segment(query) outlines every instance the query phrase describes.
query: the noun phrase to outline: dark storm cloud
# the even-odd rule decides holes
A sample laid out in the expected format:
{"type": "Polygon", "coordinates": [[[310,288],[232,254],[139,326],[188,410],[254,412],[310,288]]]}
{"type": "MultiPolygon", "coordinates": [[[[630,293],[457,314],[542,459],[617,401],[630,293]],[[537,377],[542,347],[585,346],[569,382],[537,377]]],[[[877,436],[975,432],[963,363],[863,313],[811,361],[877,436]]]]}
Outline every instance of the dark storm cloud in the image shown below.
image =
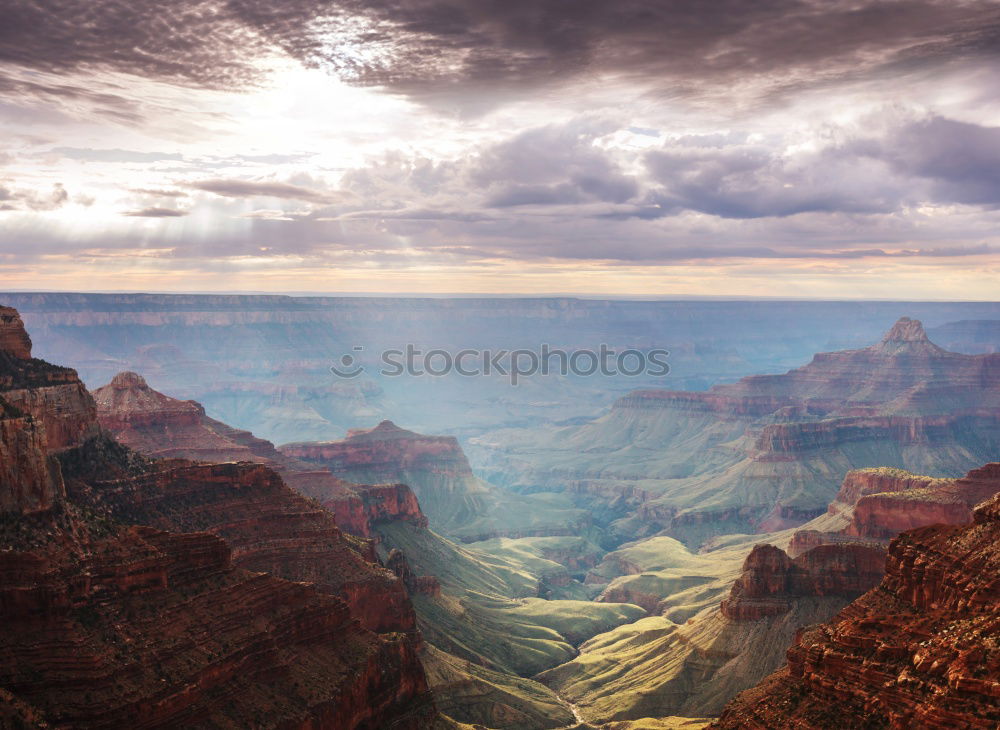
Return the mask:
{"type": "Polygon", "coordinates": [[[188,215],[188,212],[174,209],[158,207],[148,207],[142,209],[125,212],[122,215],[129,217],[158,218],[163,218],[182,217],[188,215]]]}
{"type": "Polygon", "coordinates": [[[259,60],[276,48],[309,65],[325,67],[361,84],[377,84],[424,99],[499,97],[540,85],[600,74],[618,75],[675,94],[697,95],[739,79],[761,79],[763,92],[882,70],[896,71],[997,53],[1000,36],[1000,6],[989,0],[862,0],[853,2],[818,0],[618,0],[365,0],[180,0],[168,3],[134,0],[1,0],[0,61],[48,71],[103,68],[158,79],[216,87],[251,84],[260,74],[259,60]]]}
{"type": "Polygon", "coordinates": [[[267,197],[283,199],[291,199],[322,204],[331,202],[337,198],[335,194],[321,192],[313,189],[293,184],[277,182],[257,182],[233,179],[215,179],[192,183],[190,187],[226,197],[238,198],[267,197]]]}
{"type": "Polygon", "coordinates": [[[247,83],[255,76],[246,60],[262,50],[262,45],[249,28],[219,3],[200,0],[182,0],[164,3],[147,0],[3,0],[0,4],[0,61],[53,72],[82,69],[108,69],[146,77],[218,86],[247,83]],[[246,51],[242,57],[238,52],[241,47],[246,51]]]}

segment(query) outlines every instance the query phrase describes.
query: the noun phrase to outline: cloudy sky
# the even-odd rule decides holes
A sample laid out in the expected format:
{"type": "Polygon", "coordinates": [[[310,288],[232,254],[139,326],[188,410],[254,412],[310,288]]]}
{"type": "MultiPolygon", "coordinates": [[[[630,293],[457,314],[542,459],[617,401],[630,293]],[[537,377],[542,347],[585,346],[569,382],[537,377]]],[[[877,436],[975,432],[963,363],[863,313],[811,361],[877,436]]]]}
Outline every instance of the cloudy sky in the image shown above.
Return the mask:
{"type": "Polygon", "coordinates": [[[373,0],[0,0],[0,286],[10,289],[450,293],[571,293],[595,295],[736,295],[929,299],[997,299],[1000,264],[1000,3],[974,0],[373,0]]]}

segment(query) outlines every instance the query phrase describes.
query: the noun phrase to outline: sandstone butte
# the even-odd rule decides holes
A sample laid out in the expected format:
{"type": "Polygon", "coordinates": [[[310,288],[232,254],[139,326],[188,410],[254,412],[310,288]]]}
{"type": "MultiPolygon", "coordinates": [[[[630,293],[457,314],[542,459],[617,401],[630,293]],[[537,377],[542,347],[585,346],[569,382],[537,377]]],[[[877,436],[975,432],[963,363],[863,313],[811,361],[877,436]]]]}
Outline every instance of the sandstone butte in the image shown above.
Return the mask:
{"type": "MultiPolygon", "coordinates": [[[[802,631],[787,653],[787,665],[729,703],[714,727],[723,730],[777,730],[781,728],[925,728],[932,730],[958,728],[996,728],[1000,720],[1000,497],[996,496],[975,508],[971,524],[928,526],[905,532],[892,541],[888,553],[886,574],[880,584],[847,606],[829,622],[802,631]]],[[[994,474],[1000,465],[992,464],[994,474]]]]}
{"type": "Polygon", "coordinates": [[[418,656],[419,641],[403,578],[373,561],[371,543],[342,534],[327,511],[291,490],[269,467],[258,463],[205,464],[147,458],[109,439],[98,427],[95,404],[74,371],[31,358],[31,344],[16,310],[0,307],[0,624],[0,719],[56,727],[151,727],[428,728],[437,715],[418,656]]]}

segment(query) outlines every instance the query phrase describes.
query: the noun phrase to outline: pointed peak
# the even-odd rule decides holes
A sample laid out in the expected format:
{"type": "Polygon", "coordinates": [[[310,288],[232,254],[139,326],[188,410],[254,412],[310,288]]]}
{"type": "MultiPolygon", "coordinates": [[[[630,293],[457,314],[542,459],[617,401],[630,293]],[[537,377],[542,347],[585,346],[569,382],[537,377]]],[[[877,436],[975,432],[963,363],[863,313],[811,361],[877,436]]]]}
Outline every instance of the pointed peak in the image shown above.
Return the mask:
{"type": "Polygon", "coordinates": [[[130,371],[123,371],[114,376],[110,384],[111,387],[117,390],[124,390],[139,389],[146,390],[150,388],[143,377],[137,373],[130,371]]]}
{"type": "Polygon", "coordinates": [[[347,436],[347,440],[357,441],[388,440],[406,438],[421,438],[422,436],[412,431],[407,430],[400,427],[390,420],[383,420],[374,427],[367,429],[349,429],[347,436]]]}
{"type": "Polygon", "coordinates": [[[920,321],[906,317],[901,317],[884,336],[879,344],[873,348],[890,356],[905,353],[944,353],[945,351],[930,341],[920,321]]]}
{"type": "Polygon", "coordinates": [[[911,342],[930,343],[922,324],[919,320],[906,317],[901,317],[886,334],[883,338],[882,343],[897,342],[911,342]]]}

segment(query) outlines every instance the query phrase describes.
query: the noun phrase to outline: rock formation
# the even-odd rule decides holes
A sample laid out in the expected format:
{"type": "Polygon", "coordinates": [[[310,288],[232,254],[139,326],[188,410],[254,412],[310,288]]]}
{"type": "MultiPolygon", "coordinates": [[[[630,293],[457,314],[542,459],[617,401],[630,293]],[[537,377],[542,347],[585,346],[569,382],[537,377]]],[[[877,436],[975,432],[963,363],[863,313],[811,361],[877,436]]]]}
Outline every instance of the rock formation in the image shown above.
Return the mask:
{"type": "Polygon", "coordinates": [[[449,436],[425,436],[399,427],[390,421],[383,421],[371,429],[354,429],[341,441],[284,444],[280,449],[283,455],[328,468],[335,475],[350,482],[367,484],[406,483],[413,489],[422,507],[436,528],[446,530],[449,526],[467,523],[480,516],[486,507],[487,487],[474,476],[468,461],[456,439],[449,436]]]}
{"type": "Polygon", "coordinates": [[[733,700],[713,727],[768,730],[797,727],[833,728],[837,727],[922,728],[993,728],[1000,722],[1000,618],[1000,495],[976,508],[972,523],[964,526],[930,526],[903,533],[890,546],[886,574],[880,585],[852,603],[826,624],[804,631],[788,653],[788,665],[733,700]]]}
{"type": "Polygon", "coordinates": [[[663,531],[694,546],[717,534],[774,531],[799,525],[823,513],[845,474],[853,468],[888,466],[953,477],[994,458],[1000,449],[1000,354],[968,355],[946,351],[929,341],[919,321],[903,317],[877,343],[866,348],[816,354],[810,363],[784,374],[751,376],[701,392],[642,389],[620,398],[608,414],[590,423],[546,432],[510,432],[480,445],[491,466],[483,473],[506,486],[527,490],[538,484],[558,484],[609,524],[620,541],[663,531]]]}
{"type": "Polygon", "coordinates": [[[733,621],[752,621],[787,612],[794,601],[808,596],[837,596],[853,598],[868,590],[880,581],[884,572],[885,554],[879,549],[856,544],[835,544],[817,546],[793,560],[781,549],[766,543],[755,547],[744,563],[743,572],[720,607],[722,614],[733,621]]]}
{"type": "Polygon", "coordinates": [[[10,357],[22,360],[27,360],[31,358],[31,352],[32,344],[19,313],[12,307],[0,306],[0,351],[7,353],[10,357]]]}
{"type": "Polygon", "coordinates": [[[64,494],[64,488],[60,472],[52,467],[44,429],[40,422],[8,404],[0,397],[0,513],[28,513],[47,510],[53,507],[64,494]]]}
{"type": "Polygon", "coordinates": [[[32,343],[16,310],[0,306],[0,396],[10,407],[34,419],[44,426],[48,448],[53,451],[74,446],[97,432],[94,401],[73,369],[55,366],[31,356],[32,343]]]}
{"type": "Polygon", "coordinates": [[[364,485],[354,484],[334,476],[329,471],[281,453],[268,441],[208,417],[200,403],[172,398],[149,387],[144,378],[136,373],[124,372],[116,375],[109,384],[94,391],[100,425],[120,442],[150,456],[214,462],[255,462],[267,465],[277,471],[288,484],[302,494],[316,500],[333,514],[338,526],[351,534],[368,538],[373,537],[373,527],[383,521],[399,519],[426,525],[426,518],[409,487],[402,484],[364,485]]]}
{"type": "MultiPolygon", "coordinates": [[[[963,524],[971,520],[974,506],[1000,492],[1000,464],[991,463],[970,471],[963,477],[956,479],[935,478],[915,475],[900,469],[879,468],[855,470],[848,473],[835,500],[828,506],[828,515],[834,518],[841,529],[821,531],[806,527],[793,535],[789,548],[791,554],[798,555],[817,545],[836,543],[862,543],[887,547],[890,539],[902,532],[916,527],[933,524],[963,524]]],[[[818,522],[829,523],[829,519],[821,518],[818,522]]]]}
{"type": "Polygon", "coordinates": [[[0,318],[0,384],[0,625],[0,722],[80,728],[186,726],[316,728],[430,728],[436,714],[419,657],[412,609],[399,578],[373,561],[371,545],[343,536],[328,513],[291,491],[271,469],[255,463],[207,465],[148,459],[99,434],[93,401],[73,372],[30,358],[30,343],[16,316],[5,310],[0,318]]]}
{"type": "MultiPolygon", "coordinates": [[[[585,530],[589,522],[584,511],[572,508],[568,501],[561,505],[499,490],[474,475],[467,458],[457,440],[450,436],[428,436],[401,428],[390,421],[383,421],[372,429],[352,429],[344,440],[329,442],[305,442],[282,445],[279,450],[285,458],[327,469],[335,476],[350,482],[369,484],[404,483],[412,488],[433,529],[466,542],[479,541],[499,537],[525,537],[575,535],[585,530]]],[[[320,496],[304,489],[307,493],[322,500],[320,496]]],[[[371,499],[361,495],[364,502],[369,503],[371,499]]]]}

